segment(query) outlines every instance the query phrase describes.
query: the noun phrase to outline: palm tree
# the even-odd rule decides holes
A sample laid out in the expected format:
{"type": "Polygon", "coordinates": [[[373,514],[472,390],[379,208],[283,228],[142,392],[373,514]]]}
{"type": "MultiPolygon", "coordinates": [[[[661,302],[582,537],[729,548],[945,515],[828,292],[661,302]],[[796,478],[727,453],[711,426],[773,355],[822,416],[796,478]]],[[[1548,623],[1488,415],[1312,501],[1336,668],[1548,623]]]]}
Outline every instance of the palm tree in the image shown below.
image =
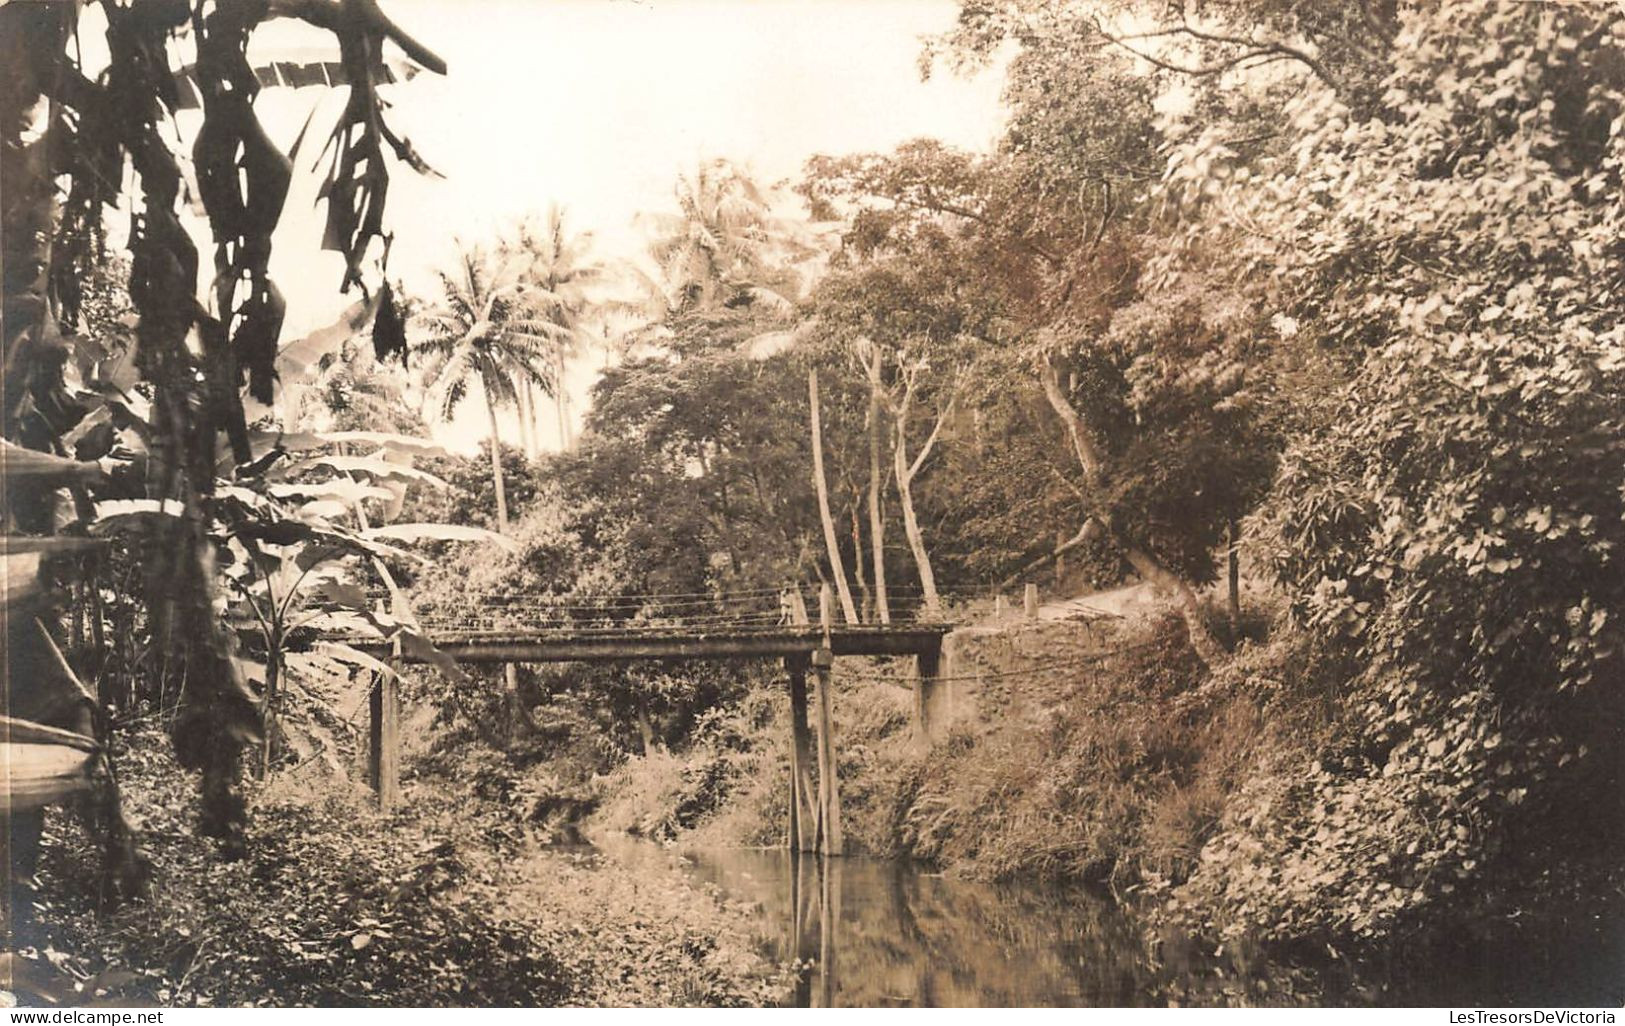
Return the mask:
{"type": "Polygon", "coordinates": [[[411,344],[411,351],[422,358],[423,377],[441,420],[449,420],[477,381],[484,396],[489,422],[493,481],[496,494],[498,531],[507,534],[508,519],[501,464],[497,408],[517,403],[520,388],[529,386],[552,398],[558,389],[555,352],[568,341],[568,331],[533,307],[521,263],[478,247],[462,249],[456,273],[441,273],[441,303],[416,317],[423,336],[411,344]]]}
{"type": "MultiPolygon", "coordinates": [[[[567,391],[563,386],[566,363],[593,344],[594,337],[589,327],[589,316],[602,303],[595,290],[605,284],[609,273],[605,264],[591,257],[592,237],[590,233],[571,233],[567,228],[563,208],[551,205],[543,218],[523,221],[512,239],[503,241],[501,251],[514,264],[529,315],[551,325],[553,392],[562,446],[571,446],[567,391]]],[[[529,381],[522,386],[522,403],[534,418],[534,406],[529,397],[529,381]]]]}
{"type": "MultiPolygon", "coordinates": [[[[518,403],[521,390],[533,388],[552,398],[560,389],[553,354],[568,341],[568,331],[544,315],[548,303],[532,304],[522,262],[499,249],[493,255],[477,247],[462,249],[456,274],[440,273],[442,302],[415,318],[425,333],[409,349],[424,359],[422,369],[430,398],[436,402],[441,420],[449,420],[475,380],[480,384],[489,417],[491,466],[496,497],[498,532],[507,535],[509,528],[501,462],[497,407],[518,403]]],[[[510,662],[504,669],[507,702],[518,721],[529,727],[534,725],[519,695],[516,669],[510,662]]]]}
{"type": "Polygon", "coordinates": [[[679,214],[645,214],[642,219],[654,230],[649,252],[659,267],[660,283],[669,310],[676,311],[725,305],[745,298],[785,311],[799,296],[802,281],[795,266],[820,252],[818,247],[794,222],[774,214],[767,195],[744,171],[725,159],[702,162],[692,174],[680,174],[675,189],[679,214]]]}

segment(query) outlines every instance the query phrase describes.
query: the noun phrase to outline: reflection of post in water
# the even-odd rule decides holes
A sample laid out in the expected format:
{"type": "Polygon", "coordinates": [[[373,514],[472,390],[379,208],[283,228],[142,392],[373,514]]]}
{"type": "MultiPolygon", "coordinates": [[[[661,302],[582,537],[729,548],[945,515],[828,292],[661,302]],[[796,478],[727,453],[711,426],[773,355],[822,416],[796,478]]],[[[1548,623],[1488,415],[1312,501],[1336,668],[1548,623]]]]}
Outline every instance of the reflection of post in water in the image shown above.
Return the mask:
{"type": "Polygon", "coordinates": [[[792,910],[791,927],[795,958],[802,968],[795,987],[794,1001],[795,1007],[833,1007],[837,994],[837,935],[841,918],[841,859],[791,852],[790,886],[792,910]],[[815,972],[817,976],[816,1001],[813,980],[815,972]]]}
{"type": "Polygon", "coordinates": [[[834,1007],[837,990],[837,955],[836,944],[841,916],[841,859],[824,857],[818,861],[821,877],[819,895],[820,942],[819,949],[819,967],[821,987],[822,1007],[834,1007]]]}
{"type": "Polygon", "coordinates": [[[817,862],[819,873],[819,888],[817,892],[817,975],[819,979],[819,995],[822,999],[822,1008],[834,1008],[837,977],[835,973],[835,936],[840,930],[840,860],[822,856],[817,862]]]}
{"type": "Polygon", "coordinates": [[[809,871],[815,860],[796,851],[790,851],[789,856],[791,861],[789,876],[792,911],[791,924],[791,941],[794,957],[798,965],[798,973],[793,998],[795,1007],[811,1007],[811,993],[812,961],[816,949],[809,932],[812,896],[807,879],[808,872],[816,872],[816,867],[809,871]]]}

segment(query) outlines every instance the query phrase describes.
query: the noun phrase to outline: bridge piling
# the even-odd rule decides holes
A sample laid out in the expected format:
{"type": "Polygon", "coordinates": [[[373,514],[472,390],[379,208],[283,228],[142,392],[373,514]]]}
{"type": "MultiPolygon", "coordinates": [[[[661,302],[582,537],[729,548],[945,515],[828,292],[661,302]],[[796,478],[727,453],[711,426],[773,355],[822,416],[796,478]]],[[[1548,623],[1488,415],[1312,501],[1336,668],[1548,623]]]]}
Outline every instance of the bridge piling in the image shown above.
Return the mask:
{"type": "Polygon", "coordinates": [[[841,855],[844,850],[833,729],[831,675],[834,656],[827,647],[814,651],[811,660],[815,673],[816,713],[818,720],[819,807],[818,812],[820,851],[829,855],[841,855]]]}
{"type": "Polygon", "coordinates": [[[940,646],[920,650],[916,655],[916,671],[914,683],[914,733],[916,746],[922,750],[929,748],[933,741],[934,721],[939,700],[941,651],[940,646]]]}
{"type": "Polygon", "coordinates": [[[812,777],[812,744],[808,715],[807,672],[809,661],[805,655],[793,655],[785,659],[789,680],[792,736],[791,755],[791,787],[787,846],[794,852],[811,852],[816,849],[817,799],[812,777]]]}
{"type": "Polygon", "coordinates": [[[369,695],[368,770],[369,781],[381,810],[388,811],[397,803],[399,796],[399,719],[400,711],[398,674],[401,666],[400,642],[396,639],[392,657],[389,662],[391,672],[378,674],[369,695]]]}

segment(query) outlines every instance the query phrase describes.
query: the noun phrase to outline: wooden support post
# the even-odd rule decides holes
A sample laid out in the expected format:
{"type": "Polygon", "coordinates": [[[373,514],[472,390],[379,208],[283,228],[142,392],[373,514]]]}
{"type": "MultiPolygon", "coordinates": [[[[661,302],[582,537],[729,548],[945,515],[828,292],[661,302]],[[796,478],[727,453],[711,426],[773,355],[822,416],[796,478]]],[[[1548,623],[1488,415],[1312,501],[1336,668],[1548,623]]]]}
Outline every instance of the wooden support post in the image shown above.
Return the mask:
{"type": "Polygon", "coordinates": [[[940,719],[936,707],[940,700],[937,690],[941,653],[939,647],[920,650],[916,657],[916,675],[914,685],[914,731],[916,745],[923,750],[932,744],[933,719],[940,719]]]}
{"type": "Polygon", "coordinates": [[[812,767],[813,756],[807,704],[807,678],[808,658],[802,654],[786,657],[786,667],[789,674],[792,736],[791,755],[791,783],[788,846],[793,852],[810,852],[816,850],[817,794],[813,786],[812,767]]]}
{"type": "Polygon", "coordinates": [[[379,808],[385,812],[394,807],[399,797],[399,701],[398,678],[393,674],[378,674],[369,697],[369,783],[375,792],[379,808]]]}
{"type": "Polygon", "coordinates": [[[1033,620],[1038,618],[1038,593],[1037,584],[1029,583],[1024,586],[1024,611],[1027,619],[1033,620]]]}
{"type": "Polygon", "coordinates": [[[1001,592],[995,594],[994,603],[994,617],[996,621],[1004,619],[1008,612],[1008,605],[1006,596],[1001,592]]]}
{"type": "Polygon", "coordinates": [[[815,696],[818,724],[818,762],[819,766],[818,801],[820,851],[830,855],[841,855],[844,849],[833,729],[831,679],[833,655],[827,647],[814,651],[811,662],[815,672],[815,696]]]}

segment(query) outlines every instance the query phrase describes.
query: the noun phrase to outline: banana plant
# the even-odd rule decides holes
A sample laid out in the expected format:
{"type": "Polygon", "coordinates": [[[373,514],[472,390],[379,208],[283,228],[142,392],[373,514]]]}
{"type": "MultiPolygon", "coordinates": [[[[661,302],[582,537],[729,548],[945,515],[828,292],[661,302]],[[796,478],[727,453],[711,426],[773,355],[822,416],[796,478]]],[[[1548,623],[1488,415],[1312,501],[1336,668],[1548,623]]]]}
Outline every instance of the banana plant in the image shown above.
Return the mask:
{"type": "MultiPolygon", "coordinates": [[[[324,150],[325,246],[345,258],[339,291],[368,294],[348,331],[377,318],[390,290],[366,283],[383,275],[389,237],[383,210],[393,163],[428,171],[412,145],[388,124],[383,45],[389,39],[422,68],[444,74],[445,62],[387,18],[376,0],[238,2],[103,0],[107,68],[98,75],[78,61],[78,3],[0,3],[0,148],[7,153],[6,201],[0,211],[0,435],[25,449],[86,464],[128,454],[127,466],[105,479],[7,487],[4,533],[15,538],[48,536],[94,524],[111,532],[142,530],[148,544],[119,554],[137,568],[154,650],[191,691],[185,712],[171,727],[182,763],[203,773],[202,831],[241,850],[246,807],[238,788],[241,753],[257,735],[258,703],[231,656],[235,643],[218,617],[216,483],[238,486],[259,472],[245,402],[267,403],[286,380],[277,365],[286,305],[269,274],[273,234],[282,217],[293,171],[291,158],[269,140],[254,112],[258,81],[247,55],[250,40],[265,22],[296,19],[337,44],[347,86],[347,100],[324,150]],[[104,215],[111,209],[137,209],[128,237],[128,338],[101,327],[81,333],[83,286],[105,250],[104,215]],[[171,53],[178,45],[194,50],[192,81],[201,98],[204,121],[188,145],[196,183],[186,181],[172,116],[181,98],[171,53]],[[201,200],[212,237],[213,261],[203,261],[181,217],[183,197],[201,200]],[[98,522],[94,501],[156,501],[158,510],[132,509],[115,526],[98,522]],[[228,473],[216,470],[219,452],[230,453],[228,473]]],[[[6,673],[7,690],[22,693],[36,684],[23,674],[6,673]]]]}
{"type": "MultiPolygon", "coordinates": [[[[345,676],[357,670],[393,676],[394,668],[330,635],[339,634],[386,642],[399,640],[416,651],[433,645],[411,620],[377,608],[368,583],[379,565],[422,563],[422,559],[395,542],[454,541],[495,544],[511,550],[515,543],[496,533],[462,525],[399,522],[370,528],[365,503],[394,503],[398,494],[385,484],[407,482],[445,488],[445,482],[411,465],[411,457],[440,452],[431,442],[407,436],[373,432],[304,432],[279,436],[267,432],[250,442],[257,448],[252,470],[215,485],[210,502],[215,558],[224,587],[219,610],[230,633],[244,644],[235,661],[245,681],[257,689],[260,725],[259,776],[266,777],[272,769],[280,717],[289,689],[301,683],[288,675],[291,667],[308,681],[345,676]],[[326,451],[361,444],[378,447],[368,455],[357,456],[326,451]],[[286,460],[264,460],[271,453],[287,454],[286,460]]],[[[140,499],[99,502],[88,528],[95,535],[150,531],[182,512],[178,503],[140,499]]]]}

